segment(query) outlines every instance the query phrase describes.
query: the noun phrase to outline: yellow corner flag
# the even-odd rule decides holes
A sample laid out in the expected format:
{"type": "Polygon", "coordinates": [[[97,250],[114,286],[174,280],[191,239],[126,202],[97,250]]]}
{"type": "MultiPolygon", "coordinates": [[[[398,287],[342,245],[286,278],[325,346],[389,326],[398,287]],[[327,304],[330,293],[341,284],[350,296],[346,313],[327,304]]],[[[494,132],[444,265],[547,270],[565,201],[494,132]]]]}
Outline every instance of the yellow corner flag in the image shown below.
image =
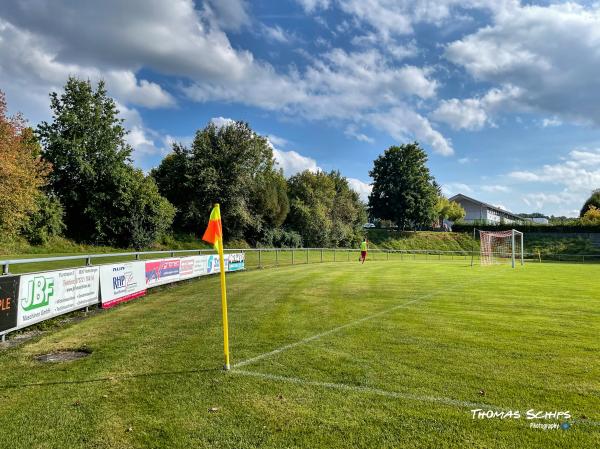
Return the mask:
{"type": "Polygon", "coordinates": [[[228,327],[227,306],[225,268],[223,249],[223,238],[221,217],[219,204],[217,203],[212,210],[207,228],[202,239],[212,244],[214,248],[218,251],[219,257],[221,288],[222,317],[223,325],[224,347],[225,363],[224,370],[230,370],[230,364],[228,334],[228,327]]]}

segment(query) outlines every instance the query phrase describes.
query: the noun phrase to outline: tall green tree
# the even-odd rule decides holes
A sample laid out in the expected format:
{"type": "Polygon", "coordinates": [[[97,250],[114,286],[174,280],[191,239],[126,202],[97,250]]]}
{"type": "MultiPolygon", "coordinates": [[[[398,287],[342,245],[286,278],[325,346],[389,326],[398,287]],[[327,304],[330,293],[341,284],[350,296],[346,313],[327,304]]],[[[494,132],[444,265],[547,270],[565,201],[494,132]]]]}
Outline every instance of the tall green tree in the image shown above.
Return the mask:
{"type": "Polygon", "coordinates": [[[326,173],[320,171],[315,173],[307,170],[288,179],[290,203],[290,210],[285,227],[300,234],[305,246],[319,247],[334,246],[350,246],[359,242],[362,235],[362,225],[366,220],[366,210],[357,193],[350,188],[346,179],[337,171],[326,173]]]}
{"type": "Polygon", "coordinates": [[[138,246],[157,237],[165,226],[156,227],[152,223],[163,221],[169,226],[174,214],[174,208],[159,195],[153,180],[145,177],[133,168],[131,161],[132,148],[125,142],[126,131],[114,100],[108,96],[103,81],[99,82],[94,90],[90,81],[69,77],[61,95],[55,92],[50,94],[53,117],[51,123],[43,122],[38,126],[37,133],[41,141],[43,158],[52,164],[53,170],[50,176],[50,187],[64,207],[67,235],[79,241],[124,246],[138,246]],[[156,207],[140,207],[139,202],[156,202],[156,207]],[[135,196],[143,193],[148,194],[148,198],[142,199],[135,196]],[[149,215],[141,219],[138,215],[141,211],[149,215]],[[147,236],[143,239],[135,239],[142,232],[147,236]]]}
{"type": "Polygon", "coordinates": [[[373,188],[369,198],[369,207],[371,215],[377,218],[391,220],[395,222],[400,229],[429,227],[436,218],[437,188],[434,179],[426,165],[427,161],[427,156],[424,150],[416,142],[391,147],[375,160],[373,169],[369,173],[373,180],[373,188]]]}
{"type": "Polygon", "coordinates": [[[229,239],[247,239],[255,244],[268,230],[281,225],[289,209],[285,181],[281,173],[275,169],[272,149],[267,140],[253,131],[246,122],[234,122],[221,127],[212,123],[197,132],[190,148],[175,144],[173,150],[151,174],[155,178],[160,190],[178,209],[175,222],[178,230],[200,232],[206,225],[210,209],[215,202],[220,203],[225,237],[229,239]]]}
{"type": "Polygon", "coordinates": [[[591,206],[595,206],[596,208],[600,208],[600,189],[597,189],[592,192],[591,196],[587,199],[582,208],[580,212],[580,217],[583,217],[590,208],[591,206]]]}

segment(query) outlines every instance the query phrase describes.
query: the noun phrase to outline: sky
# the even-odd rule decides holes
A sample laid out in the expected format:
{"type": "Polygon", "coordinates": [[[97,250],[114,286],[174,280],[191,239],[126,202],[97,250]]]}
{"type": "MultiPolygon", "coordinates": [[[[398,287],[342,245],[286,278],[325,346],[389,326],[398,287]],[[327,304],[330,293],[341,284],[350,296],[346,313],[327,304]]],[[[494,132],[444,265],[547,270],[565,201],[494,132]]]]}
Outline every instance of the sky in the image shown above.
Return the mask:
{"type": "Polygon", "coordinates": [[[6,93],[10,113],[22,112],[32,125],[51,118],[48,92],[60,91],[69,75],[105,81],[125,120],[135,165],[147,171],[159,164],[174,142],[191,143],[195,132],[211,122],[221,125],[233,120],[245,120],[256,132],[269,137],[277,163],[288,177],[302,170],[340,170],[365,200],[370,190],[369,172],[375,158],[391,146],[416,141],[427,151],[431,171],[447,196],[462,193],[517,213],[530,212],[575,216],[593,189],[600,188],[600,3],[588,2],[493,0],[111,0],[96,1],[44,0],[0,0],[0,89],[6,93]]]}

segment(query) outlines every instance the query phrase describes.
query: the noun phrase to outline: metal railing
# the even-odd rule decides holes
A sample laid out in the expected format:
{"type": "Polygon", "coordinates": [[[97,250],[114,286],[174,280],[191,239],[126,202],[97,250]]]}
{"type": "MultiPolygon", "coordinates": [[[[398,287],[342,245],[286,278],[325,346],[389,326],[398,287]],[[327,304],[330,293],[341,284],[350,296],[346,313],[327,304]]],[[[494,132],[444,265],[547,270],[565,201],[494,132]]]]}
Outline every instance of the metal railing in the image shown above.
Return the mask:
{"type": "MultiPolygon", "coordinates": [[[[261,268],[273,266],[329,262],[349,262],[360,253],[360,249],[344,248],[260,248],[242,249],[226,249],[226,253],[237,252],[246,253],[246,267],[251,268],[261,268]]],[[[82,254],[63,256],[24,258],[0,260],[3,275],[11,274],[10,267],[16,265],[29,265],[33,271],[49,270],[47,263],[76,261],[81,260],[86,266],[90,266],[94,260],[104,263],[111,263],[132,260],[146,260],[163,256],[172,257],[184,255],[190,255],[214,253],[213,249],[198,249],[194,250],[171,250],[110,253],[82,254]]],[[[368,253],[368,260],[458,261],[479,261],[480,251],[458,250],[454,251],[419,249],[405,249],[401,250],[381,249],[370,249],[368,253]]],[[[577,255],[571,254],[543,254],[530,252],[523,255],[526,261],[535,262],[600,263],[600,254],[577,255]]],[[[56,268],[71,268],[82,264],[75,264],[68,266],[61,266],[56,268]]],[[[494,256],[501,258],[504,254],[498,253],[494,256]]],[[[19,274],[26,272],[19,270],[19,274]]]]}

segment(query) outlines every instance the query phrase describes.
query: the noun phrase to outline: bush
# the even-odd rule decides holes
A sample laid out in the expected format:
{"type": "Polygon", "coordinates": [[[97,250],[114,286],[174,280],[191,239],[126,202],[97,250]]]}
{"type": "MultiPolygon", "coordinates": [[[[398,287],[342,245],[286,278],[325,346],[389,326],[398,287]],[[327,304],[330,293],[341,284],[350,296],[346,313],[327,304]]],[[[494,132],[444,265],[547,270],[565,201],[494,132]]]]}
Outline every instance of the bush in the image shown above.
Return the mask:
{"type": "Polygon", "coordinates": [[[142,249],[148,247],[154,242],[159,240],[170,228],[175,215],[175,208],[170,202],[160,195],[158,188],[153,178],[144,176],[140,170],[133,170],[131,176],[124,200],[124,205],[128,213],[123,231],[120,236],[123,245],[130,245],[136,249],[142,249]]]}
{"type": "Polygon", "coordinates": [[[63,208],[58,198],[53,195],[40,194],[36,200],[36,211],[29,213],[29,219],[20,232],[27,240],[30,244],[39,245],[43,245],[47,243],[51,237],[57,236],[61,235],[65,227],[63,220],[64,212],[63,208]]]}
{"type": "Polygon", "coordinates": [[[302,247],[302,239],[299,233],[295,231],[286,230],[279,228],[267,230],[264,235],[258,246],[265,247],[297,248],[302,247]]]}
{"type": "Polygon", "coordinates": [[[573,224],[549,225],[532,223],[518,224],[499,224],[495,225],[485,224],[459,223],[455,223],[452,227],[453,232],[463,232],[472,233],[474,229],[489,231],[501,231],[514,229],[524,233],[533,233],[537,232],[550,233],[596,233],[600,232],[600,224],[586,224],[578,222],[573,224]]]}

